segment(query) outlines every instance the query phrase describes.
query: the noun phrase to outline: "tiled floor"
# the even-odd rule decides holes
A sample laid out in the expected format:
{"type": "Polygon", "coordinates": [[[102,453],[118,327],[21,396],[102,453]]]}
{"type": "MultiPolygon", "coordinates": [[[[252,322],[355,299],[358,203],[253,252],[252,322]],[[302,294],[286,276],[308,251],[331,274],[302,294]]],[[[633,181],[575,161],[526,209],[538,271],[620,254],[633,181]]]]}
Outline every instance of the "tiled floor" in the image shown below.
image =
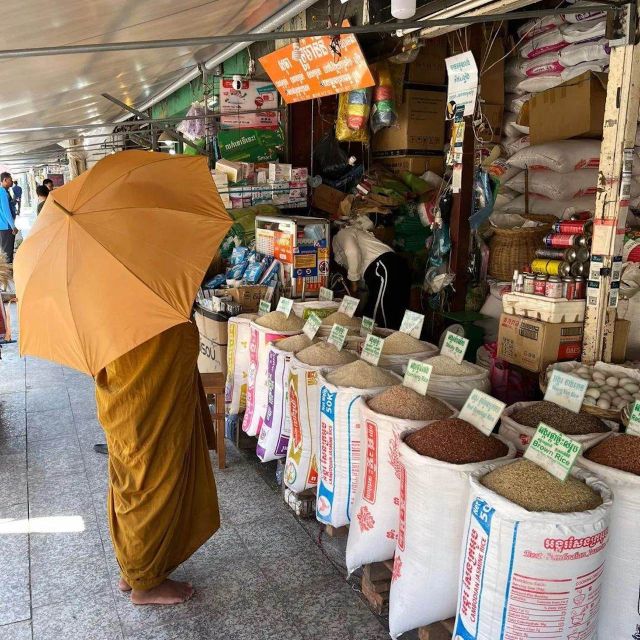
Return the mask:
{"type": "Polygon", "coordinates": [[[344,567],[344,540],[326,538],[315,521],[299,521],[282,501],[274,479],[274,464],[262,466],[252,456],[229,447],[229,468],[218,472],[213,458],[223,521],[222,529],[174,574],[190,578],[197,590],[191,602],[175,607],[135,607],[117,590],[118,569],[109,539],[105,510],[107,457],[93,452],[92,445],[103,440],[96,417],[91,379],[38,359],[19,359],[16,344],[3,347],[0,365],[0,640],[156,640],[183,639],[373,640],[389,638],[388,633],[364,604],[354,582],[346,581],[344,567]]]}

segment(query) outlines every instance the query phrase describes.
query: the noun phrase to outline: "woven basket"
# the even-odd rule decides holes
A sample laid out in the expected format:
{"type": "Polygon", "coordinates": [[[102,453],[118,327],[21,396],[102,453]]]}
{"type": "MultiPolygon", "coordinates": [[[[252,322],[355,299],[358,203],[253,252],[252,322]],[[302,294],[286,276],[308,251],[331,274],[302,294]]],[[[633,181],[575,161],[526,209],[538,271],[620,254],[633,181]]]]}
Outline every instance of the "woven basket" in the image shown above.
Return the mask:
{"type": "Polygon", "coordinates": [[[551,223],[557,220],[556,216],[542,215],[530,215],[522,217],[544,223],[534,228],[494,229],[489,242],[490,251],[488,267],[488,274],[501,281],[511,281],[515,270],[521,270],[534,259],[536,249],[541,248],[542,239],[551,229],[551,223]]]}

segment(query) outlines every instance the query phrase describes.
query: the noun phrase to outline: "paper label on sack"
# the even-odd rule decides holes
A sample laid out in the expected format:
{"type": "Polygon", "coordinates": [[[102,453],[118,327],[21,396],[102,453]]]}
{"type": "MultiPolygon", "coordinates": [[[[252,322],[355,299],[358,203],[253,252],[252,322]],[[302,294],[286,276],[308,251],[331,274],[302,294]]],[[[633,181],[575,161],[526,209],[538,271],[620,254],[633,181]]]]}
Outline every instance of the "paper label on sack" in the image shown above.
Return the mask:
{"type": "Polygon", "coordinates": [[[633,404],[630,413],[628,426],[626,428],[626,433],[631,435],[640,436],[640,401],[636,400],[633,404]]]}
{"type": "Polygon", "coordinates": [[[474,113],[478,87],[478,68],[472,52],[468,51],[451,57],[445,58],[448,78],[448,88],[447,103],[453,103],[457,106],[464,105],[464,116],[472,116],[474,113]]]}
{"type": "Polygon", "coordinates": [[[319,300],[322,301],[333,301],[334,297],[334,293],[332,290],[325,287],[321,287],[319,291],[319,300]]]}
{"type": "Polygon", "coordinates": [[[322,319],[317,315],[315,313],[311,313],[305,323],[303,327],[303,333],[311,340],[313,340],[319,329],[322,323],[322,319]]]}
{"type": "Polygon", "coordinates": [[[276,310],[281,312],[287,317],[289,317],[293,306],[293,300],[288,298],[280,297],[276,310]]]}
{"type": "Polygon", "coordinates": [[[460,364],[464,358],[467,349],[469,344],[469,340],[450,331],[448,331],[445,337],[441,350],[441,354],[447,356],[452,359],[457,363],[460,364]]]}
{"type": "Polygon", "coordinates": [[[328,337],[327,342],[334,345],[339,351],[342,350],[345,341],[348,333],[348,328],[337,324],[334,324],[328,337]]]}
{"type": "Polygon", "coordinates": [[[588,387],[588,381],[573,375],[572,375],[553,369],[544,398],[545,401],[549,401],[566,408],[576,413],[580,411],[586,391],[588,387]]]}
{"type": "Polygon", "coordinates": [[[421,334],[424,321],[424,315],[411,311],[407,310],[404,315],[400,328],[400,331],[412,336],[417,339],[420,339],[421,334]]]}
{"type": "Polygon", "coordinates": [[[560,480],[565,481],[581,451],[581,444],[558,431],[541,422],[525,452],[523,457],[533,462],[560,480]]]}
{"type": "Polygon", "coordinates": [[[468,422],[473,425],[486,436],[489,436],[492,432],[506,406],[505,403],[475,388],[469,396],[459,414],[459,418],[468,422]]]}
{"type": "Polygon", "coordinates": [[[363,316],[360,331],[360,336],[365,337],[371,333],[375,327],[375,323],[374,319],[363,316]]]}
{"type": "Polygon", "coordinates": [[[421,395],[426,395],[430,378],[432,371],[432,365],[412,359],[409,360],[403,380],[403,385],[414,390],[421,395]]]}
{"type": "Polygon", "coordinates": [[[384,339],[370,333],[367,337],[362,348],[361,358],[365,361],[374,366],[377,366],[381,355],[384,343],[384,339]]]}
{"type": "Polygon", "coordinates": [[[353,317],[358,306],[360,302],[358,298],[353,297],[349,296],[345,296],[342,300],[338,311],[345,314],[350,317],[353,317]]]}
{"type": "Polygon", "coordinates": [[[261,316],[265,315],[271,311],[271,302],[267,300],[260,300],[259,304],[258,315],[261,316]]]}

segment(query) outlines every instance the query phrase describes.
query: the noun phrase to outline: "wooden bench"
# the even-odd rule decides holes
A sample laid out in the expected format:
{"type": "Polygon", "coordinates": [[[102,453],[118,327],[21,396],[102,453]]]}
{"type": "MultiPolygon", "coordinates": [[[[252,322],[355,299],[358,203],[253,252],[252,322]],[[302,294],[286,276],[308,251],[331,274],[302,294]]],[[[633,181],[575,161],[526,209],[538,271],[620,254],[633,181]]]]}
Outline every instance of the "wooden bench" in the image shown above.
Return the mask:
{"type": "Polygon", "coordinates": [[[222,373],[200,373],[201,378],[207,400],[212,397],[216,412],[211,415],[216,433],[216,449],[218,457],[219,469],[224,469],[226,461],[225,436],[225,375],[222,373]]]}

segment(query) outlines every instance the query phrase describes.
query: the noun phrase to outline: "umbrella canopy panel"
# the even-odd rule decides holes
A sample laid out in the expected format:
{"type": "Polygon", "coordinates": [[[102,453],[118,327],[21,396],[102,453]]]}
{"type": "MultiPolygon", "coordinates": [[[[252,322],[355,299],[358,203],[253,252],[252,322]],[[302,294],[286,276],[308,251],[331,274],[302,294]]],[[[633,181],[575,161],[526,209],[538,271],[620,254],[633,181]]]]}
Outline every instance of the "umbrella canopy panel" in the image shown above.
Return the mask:
{"type": "MultiPolygon", "coordinates": [[[[48,125],[66,125],[110,121],[123,114],[119,108],[102,97],[100,93],[108,93],[131,105],[140,104],[162,90],[189,69],[211,57],[224,47],[220,46],[195,50],[191,48],[159,49],[27,58],[4,62],[0,67],[0,128],[8,129],[48,125]]],[[[15,0],[3,4],[2,48],[6,49],[203,36],[250,31],[291,3],[278,0],[153,0],[67,0],[63,3],[38,0],[23,2],[15,0]]],[[[4,135],[0,140],[0,158],[42,146],[43,133],[4,135]]],[[[66,130],[59,137],[69,137],[66,130]]],[[[47,132],[54,139],[56,132],[47,132]]]]}

